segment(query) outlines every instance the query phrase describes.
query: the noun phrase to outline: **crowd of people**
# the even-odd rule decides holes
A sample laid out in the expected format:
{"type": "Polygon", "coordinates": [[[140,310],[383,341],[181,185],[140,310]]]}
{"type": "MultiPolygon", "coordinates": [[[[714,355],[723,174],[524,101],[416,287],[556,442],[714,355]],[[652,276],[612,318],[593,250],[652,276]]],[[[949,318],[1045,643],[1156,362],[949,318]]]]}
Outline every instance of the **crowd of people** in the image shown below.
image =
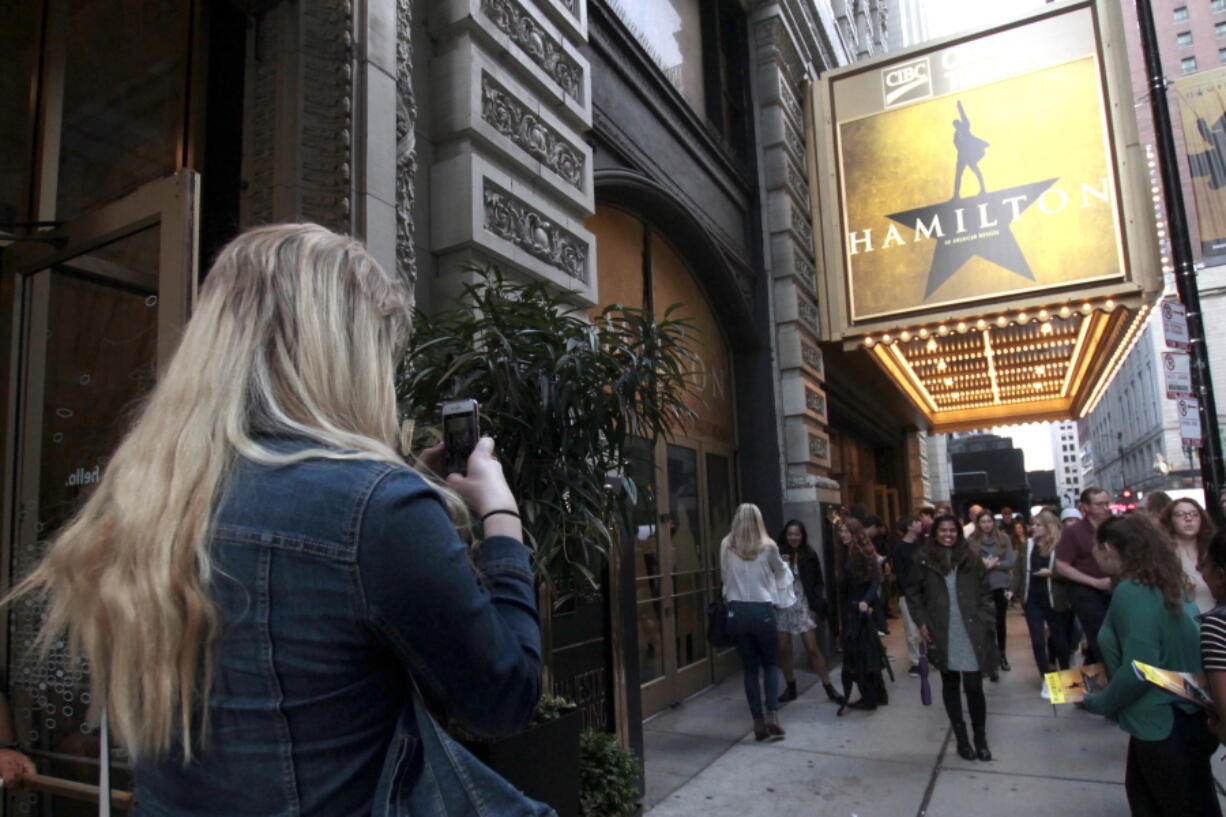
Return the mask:
{"type": "Polygon", "coordinates": [[[851,710],[871,711],[889,702],[883,675],[892,660],[882,644],[896,602],[905,637],[908,675],[919,675],[922,660],[940,675],[942,699],[959,757],[990,762],[984,679],[994,682],[1010,667],[1006,651],[1009,606],[1021,605],[1037,673],[1036,694],[1051,697],[1044,675],[1080,665],[1102,664],[1108,680],[1102,688],[1088,692],[1079,707],[1114,720],[1129,736],[1125,787],[1132,815],[1221,815],[1210,765],[1212,750],[1226,740],[1226,723],[1215,713],[1226,712],[1226,536],[1198,501],[1153,492],[1144,507],[1114,515],[1107,490],[1091,486],[1081,494],[1077,508],[1041,508],[1028,519],[1010,510],[971,506],[960,519],[949,505],[925,507],[894,521],[891,538],[881,520],[856,507],[835,516],[837,607],[829,605],[821,564],[802,521],[789,520],[776,543],[768,537],[756,506],[742,505],[722,549],[726,595],[738,623],[733,629],[747,671],[745,682],[757,740],[784,739],[778,706],[798,697],[791,654],[793,635],[800,634],[811,664],[840,717],[851,710]],[[1134,661],[1177,672],[1204,673],[1212,707],[1198,705],[1141,679],[1133,669],[1134,661]],[[833,687],[819,632],[836,631],[842,658],[842,692],[833,687]],[[776,693],[780,662],[787,692],[776,693]]]}

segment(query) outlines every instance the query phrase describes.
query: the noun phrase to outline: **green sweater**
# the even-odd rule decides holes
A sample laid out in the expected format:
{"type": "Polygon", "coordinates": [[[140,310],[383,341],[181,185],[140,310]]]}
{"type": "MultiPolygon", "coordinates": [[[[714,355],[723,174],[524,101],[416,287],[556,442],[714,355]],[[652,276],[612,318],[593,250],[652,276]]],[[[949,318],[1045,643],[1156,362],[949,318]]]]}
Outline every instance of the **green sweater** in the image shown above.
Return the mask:
{"type": "Polygon", "coordinates": [[[1165,607],[1161,591],[1126,580],[1116,587],[1098,638],[1110,680],[1104,692],[1085,696],[1085,705],[1089,710],[1117,720],[1121,728],[1141,740],[1154,741],[1168,738],[1173,722],[1172,706],[1178,706],[1189,712],[1199,711],[1195,705],[1140,679],[1132,667],[1133,659],[1163,669],[1200,673],[1199,626],[1194,618],[1198,611],[1188,602],[1177,616],[1165,607]]]}

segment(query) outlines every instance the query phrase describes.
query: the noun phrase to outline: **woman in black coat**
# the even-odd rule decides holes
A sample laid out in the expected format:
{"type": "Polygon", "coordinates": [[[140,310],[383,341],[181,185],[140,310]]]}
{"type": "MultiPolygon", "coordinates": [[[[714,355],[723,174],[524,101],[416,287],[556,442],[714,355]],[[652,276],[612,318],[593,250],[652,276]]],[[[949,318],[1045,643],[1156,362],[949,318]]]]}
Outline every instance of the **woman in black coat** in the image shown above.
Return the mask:
{"type": "Polygon", "coordinates": [[[886,655],[873,619],[873,606],[880,603],[878,592],[881,582],[881,569],[875,551],[860,522],[854,518],[848,518],[840,525],[839,536],[846,553],[842,581],[843,616],[842,631],[843,665],[842,673],[843,695],[850,701],[852,684],[859,684],[861,696],[856,702],[845,702],[837,712],[841,717],[848,708],[875,710],[879,704],[889,703],[881,673],[886,667],[886,655]]]}
{"type": "Polygon", "coordinates": [[[962,526],[954,516],[946,515],[935,519],[932,539],[916,555],[907,579],[906,596],[908,609],[927,647],[929,662],[941,673],[943,701],[956,738],[958,754],[965,759],[992,760],[986,740],[986,703],[983,690],[982,671],[997,666],[996,644],[994,639],[995,607],[984,561],[972,552],[964,539],[962,526]],[[974,734],[974,748],[968,739],[961,701],[964,686],[974,734]]]}
{"type": "Polygon", "coordinates": [[[777,540],[781,556],[793,572],[796,601],[792,606],[777,611],[779,662],[786,684],[786,691],[778,697],[781,703],[797,699],[793,654],[793,634],[800,634],[812,668],[821,681],[829,700],[841,704],[845,701],[831,683],[826,660],[817,643],[817,623],[826,617],[827,605],[823,596],[824,584],[820,559],[808,542],[806,527],[798,520],[787,521],[777,540]]]}

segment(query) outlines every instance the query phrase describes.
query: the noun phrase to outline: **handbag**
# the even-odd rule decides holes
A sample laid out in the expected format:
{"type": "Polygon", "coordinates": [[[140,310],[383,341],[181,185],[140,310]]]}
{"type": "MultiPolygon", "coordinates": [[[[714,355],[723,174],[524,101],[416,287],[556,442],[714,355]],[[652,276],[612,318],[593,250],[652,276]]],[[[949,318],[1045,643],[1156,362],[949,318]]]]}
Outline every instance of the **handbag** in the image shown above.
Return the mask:
{"type": "MultiPolygon", "coordinates": [[[[444,815],[448,817],[558,817],[553,808],[528,797],[479,760],[439,726],[426,707],[417,682],[412,679],[412,709],[417,728],[421,758],[415,779],[399,783],[409,789],[399,800],[408,806],[407,815],[444,815]]],[[[402,814],[397,809],[391,814],[402,814]]]]}
{"type": "Polygon", "coordinates": [[[713,647],[730,647],[735,645],[735,637],[731,634],[728,621],[729,613],[727,606],[722,600],[715,600],[707,606],[707,640],[713,647]]]}

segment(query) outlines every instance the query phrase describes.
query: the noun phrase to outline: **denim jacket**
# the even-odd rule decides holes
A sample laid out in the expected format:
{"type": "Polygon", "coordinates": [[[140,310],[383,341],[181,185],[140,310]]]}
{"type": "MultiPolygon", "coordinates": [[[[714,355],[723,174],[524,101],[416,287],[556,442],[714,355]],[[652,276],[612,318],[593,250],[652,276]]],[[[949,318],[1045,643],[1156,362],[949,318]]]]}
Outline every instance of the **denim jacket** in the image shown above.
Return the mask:
{"type": "MultiPolygon", "coordinates": [[[[409,672],[427,694],[468,730],[488,737],[512,733],[526,724],[540,693],[540,634],[527,551],[518,540],[488,537],[470,559],[435,490],[410,468],[368,461],[315,459],[277,468],[239,460],[228,480],[214,519],[212,591],[220,619],[207,733],[190,764],[183,764],[180,750],[135,768],[136,812],[147,817],[280,817],[408,814],[407,794],[423,768],[409,672]]],[[[277,447],[305,447],[304,443],[277,442],[277,447]]]]}

